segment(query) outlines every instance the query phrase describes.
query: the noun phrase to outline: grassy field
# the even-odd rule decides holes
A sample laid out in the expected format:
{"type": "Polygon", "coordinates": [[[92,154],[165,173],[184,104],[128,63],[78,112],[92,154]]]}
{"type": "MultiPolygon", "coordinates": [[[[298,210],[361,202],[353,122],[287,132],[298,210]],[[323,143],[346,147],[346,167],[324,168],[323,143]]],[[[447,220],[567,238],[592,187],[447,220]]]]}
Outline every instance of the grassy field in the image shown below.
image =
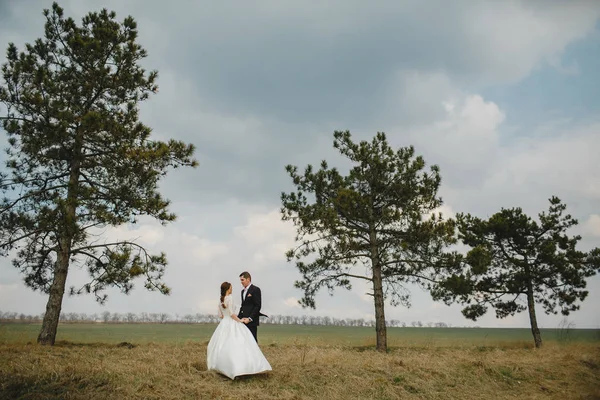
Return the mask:
{"type": "MultiPolygon", "coordinates": [[[[118,343],[123,342],[140,343],[158,343],[179,344],[189,342],[204,342],[209,340],[216,324],[83,324],[60,324],[58,332],[58,340],[82,343],[118,343]]],[[[530,329],[500,328],[411,328],[388,328],[388,345],[393,346],[442,346],[461,347],[495,345],[515,345],[518,341],[525,345],[533,341],[530,329]]],[[[305,325],[272,325],[264,324],[259,328],[261,344],[269,345],[276,344],[308,344],[354,346],[374,346],[375,334],[374,328],[364,327],[313,326],[305,325]]],[[[554,329],[542,329],[543,341],[562,342],[600,343],[600,330],[587,329],[560,330],[554,329]]],[[[35,342],[41,326],[37,324],[15,324],[0,324],[0,343],[35,342]]]]}
{"type": "Polygon", "coordinates": [[[62,324],[59,328],[59,341],[53,348],[34,344],[40,325],[0,324],[0,398],[45,399],[235,399],[243,398],[264,399],[505,399],[512,398],[535,399],[600,399],[600,335],[598,330],[543,331],[545,345],[540,349],[533,349],[530,332],[526,329],[389,328],[389,353],[374,352],[374,329],[368,328],[265,325],[259,329],[260,346],[274,369],[271,373],[231,380],[206,369],[206,346],[215,325],[157,324],[62,324]]]}

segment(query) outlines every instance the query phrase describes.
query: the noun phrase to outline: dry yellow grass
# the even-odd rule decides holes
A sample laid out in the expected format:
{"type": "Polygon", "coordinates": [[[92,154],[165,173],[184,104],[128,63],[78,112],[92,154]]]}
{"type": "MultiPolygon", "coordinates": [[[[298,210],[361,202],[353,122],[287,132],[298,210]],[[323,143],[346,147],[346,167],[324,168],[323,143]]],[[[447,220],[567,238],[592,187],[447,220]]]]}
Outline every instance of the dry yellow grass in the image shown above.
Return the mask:
{"type": "Polygon", "coordinates": [[[526,345],[489,347],[457,348],[432,346],[396,348],[384,355],[370,348],[294,345],[268,345],[262,347],[273,368],[271,373],[232,380],[206,369],[206,343],[166,344],[144,344],[132,347],[104,344],[79,344],[59,342],[53,347],[45,347],[34,344],[0,344],[0,398],[45,399],[266,399],[494,399],[600,399],[600,347],[596,344],[549,344],[538,350],[526,345]]]}

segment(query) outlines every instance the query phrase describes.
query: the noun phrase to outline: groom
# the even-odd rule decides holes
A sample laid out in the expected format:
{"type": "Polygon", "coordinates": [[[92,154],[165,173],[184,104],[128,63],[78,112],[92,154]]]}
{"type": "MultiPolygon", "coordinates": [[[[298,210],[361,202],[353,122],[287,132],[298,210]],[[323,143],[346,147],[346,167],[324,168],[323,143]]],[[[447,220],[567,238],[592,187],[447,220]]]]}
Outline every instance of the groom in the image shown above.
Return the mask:
{"type": "Polygon", "coordinates": [[[241,307],[238,316],[248,328],[257,342],[257,330],[259,323],[259,316],[267,316],[259,312],[261,309],[261,289],[251,283],[251,276],[247,271],[240,273],[240,281],[244,289],[241,291],[241,307]]]}

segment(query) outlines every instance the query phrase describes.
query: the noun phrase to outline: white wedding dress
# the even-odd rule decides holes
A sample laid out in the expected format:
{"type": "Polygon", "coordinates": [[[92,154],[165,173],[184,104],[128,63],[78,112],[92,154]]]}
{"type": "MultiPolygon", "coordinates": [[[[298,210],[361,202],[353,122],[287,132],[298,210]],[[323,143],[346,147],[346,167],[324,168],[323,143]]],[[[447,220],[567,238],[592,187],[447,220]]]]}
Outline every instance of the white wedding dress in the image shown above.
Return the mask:
{"type": "Polygon", "coordinates": [[[214,332],[208,344],[207,351],[207,366],[208,370],[215,370],[232,379],[237,376],[255,374],[272,370],[271,366],[264,356],[253,336],[249,329],[242,323],[234,320],[231,315],[236,315],[231,295],[227,295],[224,300],[226,308],[219,304],[219,315],[223,317],[214,332]]]}

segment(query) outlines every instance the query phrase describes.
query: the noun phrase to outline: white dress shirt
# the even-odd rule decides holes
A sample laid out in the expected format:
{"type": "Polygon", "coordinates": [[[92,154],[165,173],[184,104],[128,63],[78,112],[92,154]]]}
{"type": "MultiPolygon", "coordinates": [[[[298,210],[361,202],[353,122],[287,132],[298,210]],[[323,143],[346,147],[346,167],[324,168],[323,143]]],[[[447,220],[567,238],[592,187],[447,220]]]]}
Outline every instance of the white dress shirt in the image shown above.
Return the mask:
{"type": "Polygon", "coordinates": [[[247,293],[249,289],[252,284],[250,284],[245,288],[243,290],[243,298],[245,301],[247,293]]]}

